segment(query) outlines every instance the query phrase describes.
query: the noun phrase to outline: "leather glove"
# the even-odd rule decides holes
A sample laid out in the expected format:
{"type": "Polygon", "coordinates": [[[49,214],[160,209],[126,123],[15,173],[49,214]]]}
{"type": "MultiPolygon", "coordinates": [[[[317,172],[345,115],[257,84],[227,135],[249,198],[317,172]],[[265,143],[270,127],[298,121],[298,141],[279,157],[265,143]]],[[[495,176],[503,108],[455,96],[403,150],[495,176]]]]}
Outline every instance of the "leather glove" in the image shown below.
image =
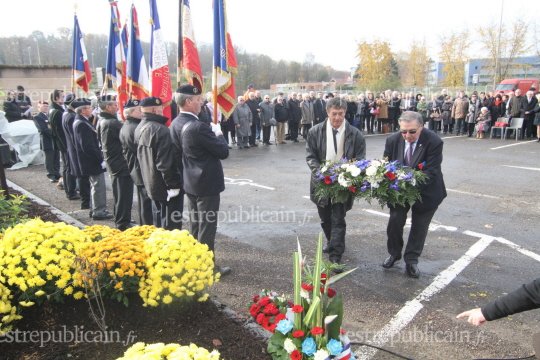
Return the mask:
{"type": "Polygon", "coordinates": [[[106,170],[106,163],[107,162],[103,161],[101,163],[101,168],[105,170],[106,170]]]}
{"type": "Polygon", "coordinates": [[[218,136],[223,135],[222,131],[221,130],[221,126],[219,124],[215,124],[212,122],[211,124],[210,122],[211,129],[217,137],[218,136]]]}
{"type": "Polygon", "coordinates": [[[171,200],[173,198],[179,195],[180,193],[180,189],[168,189],[167,192],[167,202],[171,200]]]}

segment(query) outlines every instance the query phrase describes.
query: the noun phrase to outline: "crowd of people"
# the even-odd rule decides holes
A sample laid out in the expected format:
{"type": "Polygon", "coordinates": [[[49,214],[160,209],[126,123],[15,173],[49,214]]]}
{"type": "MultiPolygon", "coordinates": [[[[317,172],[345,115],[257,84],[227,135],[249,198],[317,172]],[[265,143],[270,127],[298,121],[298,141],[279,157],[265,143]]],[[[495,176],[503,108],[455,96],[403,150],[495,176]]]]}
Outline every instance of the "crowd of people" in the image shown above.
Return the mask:
{"type": "Polygon", "coordinates": [[[473,92],[469,94],[459,90],[453,98],[445,89],[427,99],[423,94],[404,93],[388,90],[375,95],[369,91],[358,95],[325,93],[319,92],[299,93],[293,92],[287,95],[280,93],[272,99],[269,95],[261,96],[261,92],[250,88],[245,95],[238,97],[238,105],[230,118],[221,117],[227,141],[241,149],[257,146],[261,142],[265,145],[270,145],[270,134],[273,125],[275,130],[275,140],[277,145],[285,144],[287,140],[297,143],[300,135],[305,140],[310,128],[326,119],[326,102],[335,96],[342,98],[347,102],[346,120],[365,134],[386,133],[398,131],[398,120],[403,111],[416,111],[420,113],[427,128],[437,133],[473,136],[481,140],[499,118],[524,118],[520,136],[524,139],[536,138],[540,142],[540,95],[532,88],[523,95],[519,89],[507,94],[497,93],[473,92]]]}

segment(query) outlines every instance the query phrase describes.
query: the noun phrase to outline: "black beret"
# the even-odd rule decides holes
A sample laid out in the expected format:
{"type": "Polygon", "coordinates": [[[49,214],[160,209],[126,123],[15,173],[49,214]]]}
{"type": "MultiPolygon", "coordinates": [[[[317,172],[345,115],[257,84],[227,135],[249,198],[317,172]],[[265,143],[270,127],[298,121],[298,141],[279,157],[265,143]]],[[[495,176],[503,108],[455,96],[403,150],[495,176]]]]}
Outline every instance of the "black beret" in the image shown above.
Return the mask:
{"type": "Polygon", "coordinates": [[[140,105],[140,101],[136,99],[131,99],[124,105],[124,109],[126,109],[136,107],[140,105]]]}
{"type": "Polygon", "coordinates": [[[74,94],[73,93],[69,93],[64,96],[64,104],[68,106],[70,106],[72,103],[76,98],[74,94]]]}
{"type": "Polygon", "coordinates": [[[178,93],[188,95],[199,95],[201,94],[201,90],[198,88],[190,84],[186,84],[181,86],[175,91],[178,93]]]}
{"type": "Polygon", "coordinates": [[[99,102],[115,102],[116,100],[116,96],[114,95],[103,95],[98,98],[99,102]]]}
{"type": "Polygon", "coordinates": [[[22,85],[18,85],[17,87],[17,91],[25,91],[24,87],[22,85]]]}
{"type": "Polygon", "coordinates": [[[163,104],[161,100],[162,99],[160,99],[156,97],[149,97],[142,99],[140,102],[140,106],[143,107],[147,107],[160,106],[163,104]]]}
{"type": "Polygon", "coordinates": [[[71,103],[71,107],[75,109],[79,107],[86,106],[91,106],[91,100],[86,98],[80,98],[73,100],[71,103]]]}

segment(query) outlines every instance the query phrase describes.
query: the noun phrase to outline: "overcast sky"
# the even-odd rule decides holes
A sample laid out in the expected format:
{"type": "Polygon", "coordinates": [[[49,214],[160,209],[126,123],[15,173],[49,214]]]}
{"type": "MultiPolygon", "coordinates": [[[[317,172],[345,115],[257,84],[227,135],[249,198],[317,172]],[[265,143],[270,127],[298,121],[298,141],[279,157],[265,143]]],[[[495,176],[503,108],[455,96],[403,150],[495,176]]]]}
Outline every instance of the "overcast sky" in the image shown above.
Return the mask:
{"type": "MultiPolygon", "coordinates": [[[[389,41],[394,51],[405,51],[410,48],[411,40],[425,41],[432,57],[437,58],[440,36],[453,30],[468,29],[473,32],[481,25],[499,22],[502,0],[479,1],[475,0],[430,1],[424,0],[399,1],[395,0],[377,1],[345,0],[227,0],[228,23],[233,43],[247,52],[265,54],[275,59],[303,61],[308,53],[312,53],[316,61],[341,70],[349,70],[358,63],[355,58],[356,44],[360,41],[377,39],[389,41]]],[[[46,33],[54,33],[58,27],[73,27],[73,10],[77,4],[80,27],[84,33],[97,33],[108,34],[110,15],[108,0],[18,0],[14,3],[19,10],[4,14],[0,26],[0,36],[27,35],[34,30],[40,30],[46,33]]],[[[194,31],[197,42],[212,43],[212,0],[191,0],[194,31]]],[[[540,13],[537,1],[525,0],[504,0],[503,22],[510,24],[517,19],[523,19],[540,28],[540,13]]],[[[157,0],[161,25],[167,40],[176,41],[178,5],[179,0],[157,0]]],[[[142,39],[149,42],[149,0],[118,0],[122,24],[128,16],[131,3],[135,4],[138,12],[142,39]]],[[[478,44],[474,49],[478,53],[478,44]]]]}

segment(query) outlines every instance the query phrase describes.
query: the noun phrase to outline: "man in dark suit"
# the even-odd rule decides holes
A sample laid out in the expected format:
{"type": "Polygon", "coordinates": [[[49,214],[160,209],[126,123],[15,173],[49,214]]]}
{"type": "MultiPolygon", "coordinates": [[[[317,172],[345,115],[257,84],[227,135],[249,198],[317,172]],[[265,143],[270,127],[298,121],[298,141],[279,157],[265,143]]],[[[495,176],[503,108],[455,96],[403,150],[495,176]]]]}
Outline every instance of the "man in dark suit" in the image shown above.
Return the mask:
{"type": "MultiPolygon", "coordinates": [[[[428,178],[426,183],[420,185],[421,201],[415,203],[412,207],[412,223],[407,244],[403,255],[406,263],[406,272],[410,277],[418,278],[420,274],[417,264],[424,245],[425,240],[432,217],[440,204],[447,195],[441,169],[443,142],[435,133],[423,127],[423,120],[421,114],[411,111],[405,111],[399,119],[400,131],[387,138],[383,157],[387,157],[391,161],[398,161],[413,168],[421,168],[428,178]]],[[[410,206],[390,207],[390,216],[387,228],[388,242],[387,240],[388,251],[390,255],[383,263],[383,268],[390,268],[402,257],[403,239],[403,230],[410,206]]]]}
{"type": "MultiPolygon", "coordinates": [[[[340,98],[332,98],[326,102],[326,109],[328,116],[328,120],[318,124],[311,128],[307,137],[306,148],[307,153],[306,160],[311,171],[310,198],[317,206],[322,228],[327,240],[327,245],[323,251],[329,254],[330,262],[339,264],[345,249],[345,242],[346,224],[345,220],[346,212],[352,208],[353,199],[352,195],[346,203],[332,203],[329,198],[317,198],[314,193],[317,182],[316,173],[325,161],[337,161],[343,158],[360,160],[365,158],[366,147],[365,140],[360,131],[345,121],[345,115],[347,108],[347,102],[340,98]]],[[[340,271],[339,267],[334,271],[340,271]]]]}
{"type": "Polygon", "coordinates": [[[54,146],[51,129],[49,125],[48,112],[49,104],[44,101],[38,101],[38,114],[34,116],[33,120],[40,134],[41,142],[41,148],[45,155],[45,165],[47,172],[47,176],[52,183],[57,182],[60,178],[60,158],[59,151],[54,146]]]}
{"type": "Polygon", "coordinates": [[[314,115],[315,119],[314,120],[313,125],[315,125],[322,122],[326,119],[326,102],[323,98],[323,94],[320,92],[316,95],[319,97],[315,100],[314,105],[314,115]]]}
{"type": "Polygon", "coordinates": [[[533,111],[535,107],[539,100],[534,96],[534,92],[532,90],[528,90],[523,100],[524,120],[524,124],[522,130],[522,139],[524,139],[525,133],[528,139],[535,137],[534,136],[533,125],[535,114],[533,111]]]}
{"type": "MultiPolygon", "coordinates": [[[[184,190],[188,199],[188,208],[190,217],[191,233],[198,241],[205,244],[214,252],[215,239],[220,201],[220,193],[225,190],[223,168],[220,160],[226,159],[229,154],[228,144],[223,136],[220,125],[213,122],[209,124],[199,120],[195,114],[199,114],[203,102],[199,89],[191,85],[182,85],[177,91],[178,95],[177,100],[180,110],[180,114],[173,125],[177,130],[173,135],[173,143],[181,146],[183,170],[183,180],[184,190]]],[[[224,275],[230,272],[230,268],[216,266],[216,270],[224,275]]]]}

